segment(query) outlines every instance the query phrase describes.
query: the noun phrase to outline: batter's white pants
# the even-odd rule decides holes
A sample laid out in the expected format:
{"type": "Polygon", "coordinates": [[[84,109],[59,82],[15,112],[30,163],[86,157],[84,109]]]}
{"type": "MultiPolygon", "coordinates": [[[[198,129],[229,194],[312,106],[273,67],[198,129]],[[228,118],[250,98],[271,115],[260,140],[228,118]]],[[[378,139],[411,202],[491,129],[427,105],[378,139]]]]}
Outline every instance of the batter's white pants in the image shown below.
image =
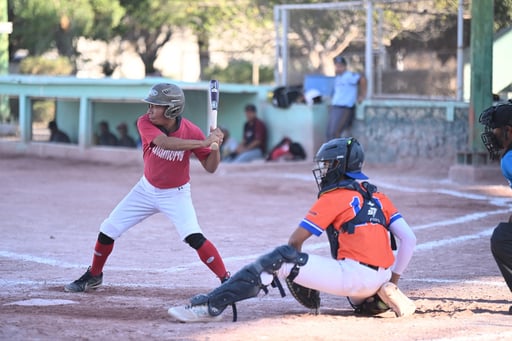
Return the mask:
{"type": "MultiPolygon", "coordinates": [[[[367,298],[373,296],[383,284],[389,281],[391,277],[391,270],[382,268],[375,270],[359,263],[351,259],[337,260],[330,258],[309,254],[308,262],[301,267],[298,275],[294,280],[297,284],[326,293],[341,296],[348,297],[353,304],[360,304],[367,298]]],[[[284,263],[278,271],[277,276],[282,279],[286,278],[295,264],[284,263]]],[[[262,284],[267,285],[272,282],[273,276],[265,272],[261,274],[262,284]]]]}
{"type": "Polygon", "coordinates": [[[165,214],[171,221],[174,225],[182,241],[189,235],[193,233],[202,233],[192,201],[191,195],[190,184],[186,184],[177,188],[165,189],[159,189],[150,184],[148,180],[143,176],[139,181],[114,209],[110,214],[103,222],[100,227],[100,231],[115,240],[132,227],[143,220],[159,212],[165,214]]]}

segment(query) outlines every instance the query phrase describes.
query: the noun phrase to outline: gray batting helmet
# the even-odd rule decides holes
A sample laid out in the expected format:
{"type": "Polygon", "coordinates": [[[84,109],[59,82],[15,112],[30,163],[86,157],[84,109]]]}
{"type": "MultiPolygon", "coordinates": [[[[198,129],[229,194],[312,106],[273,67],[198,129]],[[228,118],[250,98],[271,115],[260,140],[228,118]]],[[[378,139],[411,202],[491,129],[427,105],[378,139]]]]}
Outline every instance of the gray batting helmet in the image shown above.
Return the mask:
{"type": "Polygon", "coordinates": [[[147,97],[143,99],[144,102],[149,103],[155,105],[167,106],[168,107],[164,114],[164,116],[171,119],[181,115],[184,109],[185,103],[185,97],[183,92],[181,88],[173,84],[167,83],[160,83],[155,85],[151,88],[147,97]]]}

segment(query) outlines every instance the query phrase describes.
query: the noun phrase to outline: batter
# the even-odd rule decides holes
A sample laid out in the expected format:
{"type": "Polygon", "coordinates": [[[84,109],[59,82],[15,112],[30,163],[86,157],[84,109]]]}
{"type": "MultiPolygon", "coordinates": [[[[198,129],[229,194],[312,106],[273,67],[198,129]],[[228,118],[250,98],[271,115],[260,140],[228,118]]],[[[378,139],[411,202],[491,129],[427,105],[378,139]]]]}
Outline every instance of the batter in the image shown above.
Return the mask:
{"type": "Polygon", "coordinates": [[[185,104],[185,97],[182,89],[173,84],[161,83],[152,87],[147,97],[142,100],[149,104],[147,112],[138,119],[137,126],[142,140],[144,167],[143,176],[103,222],[94,249],[92,263],[83,276],[63,288],[68,292],[82,292],[99,287],[102,283],[104,266],[113,249],[115,241],[128,230],[145,219],[159,212],[165,214],[174,225],[180,237],[194,249],[203,263],[223,282],[229,278],[229,274],[217,249],[202,233],[191,198],[190,173],[190,158],[193,153],[208,173],[215,172],[220,162],[220,150],[211,150],[209,146],[216,141],[221,146],[223,139],[223,134],[220,128],[211,129],[208,138],[203,134],[200,128],[182,116],[185,104]]]}

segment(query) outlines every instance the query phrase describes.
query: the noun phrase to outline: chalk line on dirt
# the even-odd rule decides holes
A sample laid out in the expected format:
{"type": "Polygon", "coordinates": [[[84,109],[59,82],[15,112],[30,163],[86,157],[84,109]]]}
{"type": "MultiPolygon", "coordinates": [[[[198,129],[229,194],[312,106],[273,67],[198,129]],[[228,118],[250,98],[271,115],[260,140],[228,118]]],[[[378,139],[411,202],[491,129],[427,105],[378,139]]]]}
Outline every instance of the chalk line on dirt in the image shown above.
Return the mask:
{"type": "MultiPolygon", "coordinates": [[[[457,279],[435,278],[404,278],[400,281],[406,281],[422,283],[451,284],[462,284],[482,286],[491,286],[504,287],[507,285],[500,278],[495,281],[483,280],[465,280],[457,279]]],[[[149,289],[154,288],[167,289],[190,288],[196,288],[198,284],[182,283],[173,284],[165,283],[148,283],[147,279],[142,283],[119,282],[109,281],[103,283],[117,287],[149,289]]],[[[34,287],[63,286],[69,283],[69,281],[50,281],[46,280],[42,281],[34,280],[10,280],[0,279],[0,286],[4,288],[21,286],[34,287]]]]}
{"type": "MultiPolygon", "coordinates": [[[[0,253],[0,257],[26,262],[30,262],[64,268],[83,268],[84,264],[79,264],[64,262],[46,257],[42,257],[25,254],[21,254],[9,251],[1,250],[0,253]]],[[[491,228],[477,233],[465,235],[439,240],[423,243],[416,246],[416,251],[428,250],[437,247],[445,245],[468,241],[469,240],[490,236],[494,228],[491,228]]],[[[161,273],[174,273],[188,270],[193,267],[199,266],[203,266],[202,262],[197,261],[177,266],[160,269],[152,268],[150,272],[161,273]]],[[[226,263],[238,261],[244,261],[253,260],[260,256],[260,254],[255,255],[251,255],[231,257],[225,257],[224,262],[226,263]]],[[[303,246],[305,251],[312,251],[328,247],[328,243],[323,242],[303,246]]],[[[134,271],[147,272],[147,268],[120,267],[110,266],[111,270],[134,272],[134,271]]]]}
{"type": "MultiPolygon", "coordinates": [[[[425,192],[435,192],[457,197],[473,200],[480,200],[489,202],[497,206],[505,206],[509,208],[469,214],[454,219],[444,220],[416,226],[412,226],[413,230],[419,230],[443,226],[466,223],[470,221],[482,219],[492,215],[508,213],[511,207],[510,203],[511,199],[505,198],[498,198],[482,195],[471,194],[452,190],[415,188],[390,184],[385,182],[380,184],[381,187],[391,188],[399,191],[420,193],[425,192]]],[[[64,268],[84,268],[84,264],[78,264],[66,262],[45,257],[41,257],[27,254],[21,254],[4,250],[0,250],[0,257],[19,261],[30,262],[64,268]]],[[[423,243],[416,246],[416,251],[429,250],[438,247],[447,245],[490,236],[494,227],[476,233],[423,243]]],[[[194,267],[203,266],[202,262],[197,261],[173,267],[157,269],[151,269],[151,273],[175,273],[189,270],[194,267]]],[[[249,255],[224,258],[225,263],[240,261],[248,261],[256,259],[259,255],[249,255]]],[[[142,272],[147,272],[146,268],[123,267],[109,266],[109,269],[113,271],[142,272]]],[[[304,251],[312,251],[329,247],[327,242],[304,245],[304,251]]],[[[274,177],[283,177],[296,179],[311,182],[311,177],[303,175],[291,174],[286,174],[274,175],[274,177]]],[[[23,284],[30,285],[42,282],[34,281],[15,281],[9,282],[5,280],[0,280],[5,286],[10,283],[19,285],[23,284]]],[[[449,283],[450,280],[444,279],[408,279],[410,280],[417,281],[449,283]]],[[[463,283],[473,283],[486,284],[478,281],[463,281],[463,283]]],[[[458,279],[456,283],[462,283],[458,279]]],[[[134,283],[128,286],[136,286],[134,283]]],[[[63,284],[61,283],[54,283],[57,285],[63,284]]],[[[162,287],[160,284],[155,286],[162,287]]]]}

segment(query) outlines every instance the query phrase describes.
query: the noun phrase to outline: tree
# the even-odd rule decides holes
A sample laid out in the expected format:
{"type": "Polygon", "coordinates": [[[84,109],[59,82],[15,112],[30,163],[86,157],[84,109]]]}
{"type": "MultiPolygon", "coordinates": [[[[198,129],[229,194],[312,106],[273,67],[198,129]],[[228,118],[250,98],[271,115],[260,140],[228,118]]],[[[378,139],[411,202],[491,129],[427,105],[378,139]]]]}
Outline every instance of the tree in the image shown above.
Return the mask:
{"type": "MultiPolygon", "coordinates": [[[[254,62],[257,64],[258,51],[264,51],[269,46],[268,42],[273,40],[273,36],[268,33],[273,32],[272,21],[272,16],[262,15],[254,4],[252,0],[208,0],[204,1],[183,1],[182,14],[176,18],[175,24],[181,27],[186,27],[192,30],[197,39],[199,55],[200,79],[204,79],[206,68],[211,67],[210,58],[213,49],[211,45],[211,40],[222,41],[220,50],[230,55],[235,62],[243,59],[253,59],[243,55],[249,52],[252,56],[256,55],[254,62]]],[[[253,68],[259,68],[256,64],[253,68]]]]}
{"type": "MultiPolygon", "coordinates": [[[[310,72],[317,72],[327,74],[332,73],[332,58],[338,54],[344,52],[351,45],[363,45],[366,26],[366,16],[365,7],[340,10],[293,10],[289,18],[289,32],[288,37],[289,53],[297,62],[289,67],[300,72],[301,68],[305,68],[310,72]]],[[[457,14],[458,0],[419,0],[399,3],[373,1],[374,9],[383,9],[383,24],[384,40],[389,41],[403,32],[408,30],[422,32],[418,27],[425,27],[424,36],[420,39],[428,40],[430,36],[441,36],[444,32],[433,32],[430,25],[435,21],[438,27],[452,28],[456,23],[453,16],[457,14]],[[425,15],[423,20],[418,21],[417,17],[412,16],[413,13],[425,15]]],[[[339,1],[329,0],[253,0],[254,5],[258,7],[261,12],[269,16],[269,9],[277,5],[328,3],[344,3],[339,1]]],[[[495,0],[495,22],[496,30],[510,25],[512,14],[512,0],[495,0]]],[[[469,1],[465,0],[466,11],[469,5],[469,1]]]]}
{"type": "Polygon", "coordinates": [[[495,31],[500,31],[500,30],[511,26],[512,18],[512,0],[494,0],[494,19],[495,31]]]}
{"type": "Polygon", "coordinates": [[[172,35],[173,22],[179,17],[183,7],[186,2],[180,1],[154,0],[120,0],[121,5],[123,6],[126,12],[115,32],[120,36],[122,41],[129,42],[133,47],[144,63],[146,75],[154,74],[156,71],[154,67],[154,63],[158,55],[164,44],[168,42],[172,35]]]}
{"type": "Polygon", "coordinates": [[[117,26],[123,13],[123,9],[117,0],[76,0],[72,1],[46,0],[9,0],[9,13],[10,19],[13,23],[13,32],[10,37],[10,57],[19,49],[27,49],[30,55],[39,56],[52,49],[57,49],[59,55],[67,57],[74,61],[77,56],[76,44],[79,37],[86,37],[94,39],[110,39],[113,27],[117,26]]]}

